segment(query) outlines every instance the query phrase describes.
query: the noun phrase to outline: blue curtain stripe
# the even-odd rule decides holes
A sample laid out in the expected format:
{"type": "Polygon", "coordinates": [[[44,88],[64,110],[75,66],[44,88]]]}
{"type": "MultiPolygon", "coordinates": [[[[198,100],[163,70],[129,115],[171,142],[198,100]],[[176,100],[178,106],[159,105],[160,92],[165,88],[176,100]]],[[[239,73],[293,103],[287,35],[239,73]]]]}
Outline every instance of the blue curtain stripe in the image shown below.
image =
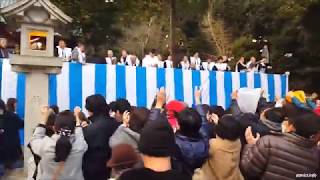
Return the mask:
{"type": "Polygon", "coordinates": [[[70,99],[70,110],[72,110],[77,106],[83,107],[82,106],[82,66],[81,64],[71,63],[69,67],[70,68],[69,75],[69,79],[70,85],[69,89],[70,95],[69,93],[70,99]]]}
{"type": "MultiPolygon", "coordinates": [[[[193,95],[195,87],[199,87],[206,88],[202,95],[203,100],[210,105],[219,105],[228,108],[231,102],[231,94],[237,84],[241,87],[248,87],[248,73],[239,73],[223,72],[223,75],[212,72],[205,73],[193,69],[190,76],[189,71],[184,71],[180,69],[173,69],[173,75],[170,70],[161,68],[156,69],[156,77],[148,77],[147,83],[147,69],[144,67],[131,68],[129,72],[127,66],[111,66],[98,64],[94,65],[92,69],[93,73],[84,74],[83,69],[83,65],[74,63],[65,63],[64,66],[70,66],[63,69],[69,69],[69,71],[62,71],[62,75],[49,75],[49,82],[48,86],[49,90],[49,104],[52,105],[64,106],[61,110],[65,110],[63,108],[67,108],[71,110],[76,106],[84,107],[83,100],[87,94],[93,93],[100,94],[106,97],[107,95],[110,101],[120,98],[131,99],[136,106],[141,107],[146,107],[149,101],[147,93],[153,93],[154,89],[148,91],[148,87],[156,86],[157,88],[166,87],[168,92],[172,94],[173,99],[179,100],[194,104],[195,101],[193,95]],[[135,88],[135,93],[131,93],[131,84],[135,88]],[[126,79],[132,75],[136,77],[135,79],[126,79]],[[83,82],[93,82],[89,85],[83,84],[83,82]],[[64,89],[64,84],[68,85],[69,89],[64,89]],[[174,82],[168,82],[170,78],[174,82]],[[192,88],[192,91],[186,88],[192,88]],[[232,83],[237,80],[236,84],[232,83]],[[127,97],[135,95],[135,97],[127,97]],[[188,83],[186,86],[184,82],[188,83]]],[[[5,100],[10,97],[14,96],[19,100],[17,112],[20,117],[24,118],[26,74],[20,73],[14,73],[10,72],[10,68],[9,60],[0,60],[0,87],[2,98],[5,100]]],[[[254,88],[258,88],[265,87],[269,95],[269,101],[275,100],[275,95],[279,94],[284,97],[288,89],[288,75],[284,74],[280,76],[280,81],[276,79],[274,74],[270,74],[266,75],[266,81],[262,81],[265,74],[255,73],[253,76],[254,84],[254,88]]],[[[23,132],[21,132],[21,139],[23,139],[23,132]]],[[[90,72],[90,69],[86,69],[85,72],[90,72]]]]}

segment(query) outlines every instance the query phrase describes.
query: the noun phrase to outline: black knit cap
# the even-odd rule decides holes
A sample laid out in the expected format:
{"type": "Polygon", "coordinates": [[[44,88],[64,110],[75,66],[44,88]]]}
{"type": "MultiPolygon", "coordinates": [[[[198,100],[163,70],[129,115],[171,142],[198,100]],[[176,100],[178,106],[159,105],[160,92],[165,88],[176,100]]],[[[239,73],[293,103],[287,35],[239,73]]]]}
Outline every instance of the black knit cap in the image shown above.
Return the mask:
{"type": "Polygon", "coordinates": [[[151,121],[147,123],[147,124],[143,129],[141,133],[140,140],[138,145],[139,151],[143,154],[150,156],[157,157],[167,157],[172,155],[174,150],[175,144],[174,132],[167,121],[159,120],[154,120],[156,121],[151,121]]]}

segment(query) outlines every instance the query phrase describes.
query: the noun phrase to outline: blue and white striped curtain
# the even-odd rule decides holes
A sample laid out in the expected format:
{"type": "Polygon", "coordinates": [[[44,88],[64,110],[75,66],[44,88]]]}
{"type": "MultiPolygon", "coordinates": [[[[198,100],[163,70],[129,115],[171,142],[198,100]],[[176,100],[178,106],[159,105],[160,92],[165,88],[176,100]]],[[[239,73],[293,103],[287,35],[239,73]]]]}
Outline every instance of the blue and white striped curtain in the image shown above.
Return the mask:
{"type": "MultiPolygon", "coordinates": [[[[160,87],[165,87],[169,100],[176,99],[186,102],[190,106],[194,104],[193,93],[196,86],[202,88],[202,103],[212,105],[219,105],[228,108],[231,102],[231,93],[236,90],[242,87],[257,88],[263,88],[269,96],[269,100],[274,100],[276,96],[284,97],[288,89],[288,75],[267,74],[259,73],[218,72],[174,69],[151,68],[123,66],[92,64],[88,64],[84,65],[71,63],[63,63],[62,74],[49,76],[49,104],[59,106],[61,110],[72,109],[76,106],[85,107],[85,100],[87,96],[94,94],[100,94],[106,97],[108,103],[119,98],[125,98],[129,100],[132,105],[142,107],[150,107],[157,91],[160,87]]],[[[11,97],[17,98],[19,102],[18,112],[23,118],[24,112],[25,84],[25,73],[13,73],[8,59],[4,59],[0,69],[1,88],[1,98],[5,100],[11,97]]]]}
{"type": "MultiPolygon", "coordinates": [[[[61,75],[49,75],[49,105],[59,105],[60,110],[65,110],[72,109],[76,106],[80,106],[85,111],[85,100],[87,96],[94,94],[100,94],[106,97],[107,101],[110,102],[120,98],[125,98],[129,100],[132,105],[142,107],[151,107],[151,106],[158,88],[165,87],[170,100],[177,99],[185,102],[190,106],[194,104],[193,93],[196,86],[202,89],[202,100],[203,104],[218,105],[228,108],[231,102],[231,93],[236,90],[242,87],[257,88],[263,88],[266,92],[270,101],[274,100],[276,96],[284,97],[288,89],[288,75],[265,74],[259,73],[216,72],[190,70],[134,67],[109,65],[91,64],[84,65],[64,62],[61,75]]],[[[22,119],[24,116],[26,75],[23,73],[16,73],[11,71],[11,67],[9,63],[9,59],[0,59],[0,79],[1,99],[5,101],[9,98],[17,98],[18,102],[17,113],[22,119]]],[[[23,142],[23,130],[20,135],[23,142]]]]}

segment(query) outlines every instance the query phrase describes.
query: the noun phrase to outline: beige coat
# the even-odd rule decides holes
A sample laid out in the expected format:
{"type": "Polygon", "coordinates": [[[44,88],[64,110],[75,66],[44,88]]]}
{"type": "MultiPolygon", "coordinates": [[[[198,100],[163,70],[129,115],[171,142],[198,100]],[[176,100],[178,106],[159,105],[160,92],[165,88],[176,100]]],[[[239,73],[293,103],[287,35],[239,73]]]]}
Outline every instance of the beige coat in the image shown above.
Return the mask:
{"type": "Polygon", "coordinates": [[[242,180],[244,179],[240,171],[239,165],[240,163],[240,158],[241,144],[239,139],[235,141],[224,140],[218,137],[210,140],[210,144],[209,157],[205,164],[200,169],[196,169],[192,180],[242,180]]]}

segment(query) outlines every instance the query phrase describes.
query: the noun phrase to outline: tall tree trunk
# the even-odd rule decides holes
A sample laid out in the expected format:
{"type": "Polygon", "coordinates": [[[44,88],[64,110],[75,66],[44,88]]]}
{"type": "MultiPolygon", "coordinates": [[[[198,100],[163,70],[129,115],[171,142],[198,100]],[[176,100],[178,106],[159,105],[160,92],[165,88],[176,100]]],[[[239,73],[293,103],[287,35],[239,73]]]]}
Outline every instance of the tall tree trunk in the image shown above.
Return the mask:
{"type": "Polygon", "coordinates": [[[146,37],[142,45],[143,45],[143,54],[145,54],[145,48],[148,43],[150,39],[151,34],[151,30],[154,20],[154,19],[157,17],[153,16],[152,17],[151,16],[149,20],[148,27],[146,37]]]}
{"type": "Polygon", "coordinates": [[[177,58],[176,57],[176,40],[175,36],[176,18],[176,0],[170,0],[170,49],[174,66],[175,68],[179,62],[177,58]]]}
{"type": "Polygon", "coordinates": [[[217,49],[219,54],[222,54],[222,50],[223,51],[221,46],[220,45],[217,40],[216,34],[214,32],[212,22],[213,24],[212,20],[213,16],[212,18],[213,2],[213,0],[208,0],[208,4],[207,19],[208,24],[210,29],[211,35],[215,43],[215,45],[217,49]]]}

